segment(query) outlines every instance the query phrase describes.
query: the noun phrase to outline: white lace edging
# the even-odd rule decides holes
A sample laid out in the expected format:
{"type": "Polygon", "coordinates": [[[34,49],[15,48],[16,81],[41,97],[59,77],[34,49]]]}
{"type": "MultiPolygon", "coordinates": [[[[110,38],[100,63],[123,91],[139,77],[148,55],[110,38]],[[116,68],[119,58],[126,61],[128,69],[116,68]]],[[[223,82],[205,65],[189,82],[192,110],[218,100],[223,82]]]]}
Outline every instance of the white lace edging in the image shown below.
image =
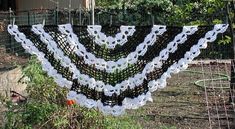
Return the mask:
{"type": "MultiPolygon", "coordinates": [[[[126,97],[123,101],[123,105],[121,106],[114,106],[112,107],[108,106],[104,106],[100,100],[96,101],[91,99],[87,99],[85,95],[75,93],[77,92],[71,91],[70,91],[68,95],[68,99],[75,99],[80,105],[88,107],[88,108],[97,107],[103,112],[107,114],[119,115],[123,113],[124,113],[125,109],[135,109],[145,104],[147,100],[148,101],[151,101],[151,93],[159,88],[164,88],[166,85],[166,79],[171,77],[170,74],[173,73],[177,73],[181,70],[185,70],[188,66],[189,61],[190,62],[196,57],[200,54],[200,49],[203,49],[207,47],[207,42],[212,42],[215,40],[218,33],[223,33],[227,29],[228,25],[220,24],[216,25],[215,25],[213,30],[206,33],[205,37],[200,39],[197,44],[192,47],[191,47],[190,51],[186,52],[183,58],[178,61],[178,63],[175,63],[170,67],[168,69],[160,78],[160,79],[150,81],[148,84],[149,90],[146,95],[143,94],[133,99],[129,98],[126,97]]],[[[8,28],[8,32],[15,37],[16,41],[21,43],[25,50],[32,54],[36,54],[38,58],[38,60],[40,60],[42,64],[43,70],[47,71],[49,76],[51,76],[54,78],[58,85],[62,86],[66,86],[69,88],[71,87],[72,83],[71,81],[68,81],[59,74],[57,72],[45,58],[44,59],[45,54],[39,51],[33,44],[24,34],[18,31],[18,27],[16,26],[9,25],[8,28]],[[54,75],[58,76],[56,77],[56,79],[54,75]]]]}
{"type": "Polygon", "coordinates": [[[115,37],[110,36],[106,36],[102,31],[101,33],[102,26],[98,25],[88,25],[87,28],[87,30],[90,36],[94,37],[94,39],[95,43],[101,46],[101,45],[105,45],[106,47],[110,49],[114,49],[116,45],[121,45],[121,46],[125,44],[128,40],[127,39],[128,36],[132,36],[135,31],[135,26],[120,26],[120,32],[115,35],[115,37]]]}
{"type": "Polygon", "coordinates": [[[144,42],[140,43],[137,47],[135,51],[130,53],[127,57],[123,58],[118,59],[120,60],[114,61],[105,61],[104,59],[100,58],[98,58],[93,54],[89,52],[87,52],[85,46],[80,43],[78,38],[76,34],[75,35],[72,29],[71,24],[66,24],[62,25],[59,25],[59,28],[60,32],[66,35],[67,35],[67,39],[69,44],[73,46],[75,46],[74,52],[79,56],[83,57],[86,64],[93,65],[95,65],[96,68],[101,70],[105,70],[106,72],[111,73],[115,72],[117,70],[122,70],[128,67],[128,64],[133,64],[137,62],[139,56],[143,56],[147,51],[148,47],[153,45],[155,43],[157,34],[158,35],[162,35],[166,30],[166,26],[158,25],[154,25],[150,34],[149,34],[145,37],[144,42]]]}
{"type": "Polygon", "coordinates": [[[160,77],[160,79],[150,81],[148,84],[149,90],[146,94],[142,94],[137,97],[132,99],[132,98],[125,97],[125,98],[122,103],[122,106],[117,106],[117,105],[112,107],[110,106],[104,106],[102,102],[100,100],[96,101],[91,99],[88,99],[85,95],[79,94],[78,94],[74,91],[70,91],[67,96],[68,99],[72,99],[76,100],[77,104],[90,108],[97,108],[105,114],[111,114],[115,116],[118,116],[124,113],[126,108],[127,109],[135,109],[140,107],[146,104],[147,100],[152,102],[151,92],[153,92],[160,88],[160,89],[165,87],[166,85],[166,79],[171,77],[172,72],[173,73],[178,73],[178,72],[187,68],[189,63],[196,57],[200,54],[200,49],[205,49],[207,46],[207,42],[213,42],[216,38],[218,33],[222,33],[226,31],[228,25],[224,24],[219,24],[215,25],[213,30],[206,33],[205,37],[200,39],[197,44],[191,47],[190,51],[186,52],[183,58],[181,58],[176,64],[176,62],[168,68],[166,72],[160,77]]]}
{"type": "Polygon", "coordinates": [[[61,61],[62,66],[67,67],[69,67],[70,71],[73,71],[74,75],[73,74],[73,79],[78,79],[78,83],[89,86],[89,88],[94,89],[98,91],[104,91],[105,95],[110,96],[112,96],[115,92],[118,96],[121,93],[119,92],[125,90],[129,87],[132,89],[142,84],[144,79],[148,73],[152,72],[155,68],[161,68],[162,64],[161,61],[163,60],[167,60],[168,58],[169,53],[174,53],[177,49],[178,44],[180,44],[184,43],[187,39],[187,35],[191,35],[197,31],[197,27],[195,26],[188,26],[184,27],[182,32],[176,36],[174,40],[169,43],[166,48],[161,51],[158,57],[155,57],[152,61],[147,64],[146,65],[142,72],[143,73],[138,73],[133,77],[129,77],[128,79],[121,82],[113,86],[109,84],[105,84],[105,83],[101,81],[97,81],[93,78],[89,77],[88,75],[82,74],[80,72],[76,67],[71,61],[70,58],[65,55],[64,54],[53,40],[52,37],[43,30],[43,26],[40,24],[38,25],[34,25],[32,28],[33,32],[39,35],[40,35],[41,40],[48,45],[48,49],[54,53],[55,54],[55,58],[61,61]]]}
{"type": "Polygon", "coordinates": [[[153,101],[150,92],[144,93],[135,98],[132,99],[132,98],[125,97],[125,98],[122,103],[122,106],[118,106],[116,105],[112,107],[110,106],[104,106],[101,100],[95,101],[97,100],[89,99],[84,95],[82,94],[78,94],[74,91],[70,91],[67,95],[67,99],[71,100],[75,100],[78,105],[84,106],[88,108],[98,108],[103,114],[107,115],[111,114],[115,116],[120,116],[118,115],[124,114],[126,108],[127,109],[136,109],[141,106],[145,105],[147,101],[153,101]]]}
{"type": "Polygon", "coordinates": [[[34,54],[36,55],[38,60],[40,61],[42,65],[42,69],[47,72],[48,75],[53,78],[58,85],[62,87],[66,87],[70,89],[72,85],[72,82],[67,80],[68,79],[63,78],[61,74],[58,73],[56,69],[53,68],[53,67],[48,60],[44,58],[45,54],[39,51],[30,40],[26,38],[26,37],[23,33],[19,32],[18,27],[19,26],[13,25],[8,25],[8,32],[12,35],[13,35],[16,41],[20,43],[21,43],[22,47],[29,53],[33,55],[34,54]]]}
{"type": "Polygon", "coordinates": [[[164,88],[166,85],[166,79],[171,77],[171,73],[177,73],[182,70],[185,70],[188,66],[189,63],[193,61],[192,60],[200,54],[200,49],[205,49],[207,46],[207,42],[211,42],[215,41],[216,38],[218,33],[222,33],[225,32],[228,27],[228,25],[226,24],[218,24],[214,26],[214,29],[206,33],[205,37],[200,39],[197,44],[192,46],[190,50],[191,51],[186,52],[183,59],[182,57],[178,62],[179,63],[175,63],[169,67],[167,71],[158,79],[157,80],[153,80],[148,83],[149,91],[152,92],[156,90],[158,89],[156,88],[164,88]]]}

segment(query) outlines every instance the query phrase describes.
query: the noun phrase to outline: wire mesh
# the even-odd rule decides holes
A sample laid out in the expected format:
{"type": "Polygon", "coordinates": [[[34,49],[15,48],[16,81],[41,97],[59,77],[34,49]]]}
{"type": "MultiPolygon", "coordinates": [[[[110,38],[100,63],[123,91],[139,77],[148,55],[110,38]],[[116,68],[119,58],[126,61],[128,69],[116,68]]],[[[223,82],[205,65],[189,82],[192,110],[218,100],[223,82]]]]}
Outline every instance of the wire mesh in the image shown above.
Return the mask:
{"type": "MultiPolygon", "coordinates": [[[[234,67],[234,63],[230,59],[232,56],[232,44],[219,44],[218,41],[208,44],[208,48],[202,51],[201,55],[197,59],[200,61],[193,62],[190,66],[189,70],[185,71],[173,76],[172,78],[168,80],[168,87],[154,94],[154,103],[151,103],[140,109],[141,111],[130,112],[141,124],[147,128],[154,128],[156,123],[160,124],[167,124],[174,125],[180,128],[228,128],[230,129],[235,128],[234,123],[235,112],[234,99],[229,100],[229,97],[234,98],[234,91],[230,87],[230,79],[231,67],[234,67]],[[144,123],[143,116],[148,117],[149,121],[144,123]],[[200,60],[202,59],[229,59],[227,60],[200,60]]],[[[15,19],[15,24],[20,25],[31,25],[43,22],[44,18],[47,25],[51,25],[68,23],[69,19],[68,15],[68,11],[46,10],[34,10],[30,11],[24,11],[12,13],[6,12],[0,12],[0,82],[1,92],[10,91],[9,87],[17,83],[11,78],[17,78],[19,74],[15,71],[5,76],[4,72],[14,69],[15,64],[23,65],[27,64],[28,56],[18,42],[17,44],[7,32],[7,25],[11,23],[14,17],[15,19]],[[4,74],[5,78],[1,77],[4,74]],[[9,78],[6,76],[13,77],[9,78]],[[8,87],[4,89],[3,87],[8,87]]],[[[118,13],[115,11],[103,11],[96,11],[96,24],[109,25],[121,24],[125,22],[129,24],[140,24],[134,21],[138,21],[140,18],[146,21],[145,24],[153,24],[151,15],[143,14],[143,17],[130,11],[118,13]],[[122,13],[128,14],[133,13],[128,20],[122,13]]],[[[79,9],[71,12],[71,23],[78,25],[87,25],[91,23],[90,12],[79,9]]],[[[222,39],[227,34],[218,36],[222,39]]],[[[157,18],[154,23],[158,23],[157,18]]],[[[144,22],[140,20],[139,23],[144,22]]]]}
{"type": "Polygon", "coordinates": [[[234,120],[233,122],[235,115],[234,108],[234,104],[233,100],[232,102],[229,101],[229,97],[233,97],[234,98],[231,93],[232,92],[230,88],[230,80],[229,76],[231,72],[231,67],[235,66],[234,65],[233,63],[224,61],[219,61],[217,60],[206,65],[202,60],[201,65],[200,63],[203,74],[203,82],[202,86],[204,86],[205,95],[206,99],[209,122],[210,127],[215,128],[226,128],[231,129],[229,128],[234,128],[234,120]],[[217,76],[222,76],[227,74],[227,78],[222,78],[217,76]]]}
{"type": "Polygon", "coordinates": [[[149,128],[153,128],[155,127],[153,123],[158,123],[158,125],[173,125],[177,128],[191,128],[200,129],[209,128],[232,129],[235,127],[234,122],[235,115],[234,100],[229,102],[229,98],[232,92],[230,88],[230,77],[231,67],[235,64],[231,64],[231,60],[198,60],[191,63],[188,69],[172,76],[172,78],[167,80],[168,84],[166,88],[155,93],[154,94],[154,102],[147,105],[137,111],[130,111],[133,117],[137,117],[139,121],[144,127],[149,128]],[[143,121],[146,119],[150,120],[147,122],[143,121]]]}
{"type": "MultiPolygon", "coordinates": [[[[34,9],[36,10],[25,11],[11,12],[13,11],[7,12],[0,12],[0,46],[5,46],[5,50],[9,53],[14,54],[18,56],[25,55],[23,48],[10,37],[7,32],[6,28],[8,24],[12,23],[13,19],[15,19],[15,24],[20,25],[30,25],[42,23],[44,20],[46,25],[52,25],[68,23],[70,20],[73,25],[87,25],[91,24],[91,12],[87,10],[83,9],[76,9],[71,12],[71,19],[69,20],[69,10],[59,10],[38,9],[34,9]]],[[[154,24],[152,19],[153,15],[139,11],[135,12],[135,10],[98,10],[98,8],[95,12],[95,23],[103,25],[119,25],[123,24],[138,25],[150,25],[154,24]],[[128,15],[128,18],[124,17],[128,15]]],[[[199,58],[220,59],[230,59],[232,56],[232,48],[231,50],[232,44],[230,43],[224,43],[214,42],[216,43],[209,44],[207,49],[203,50],[199,58]]],[[[155,18],[155,24],[168,24],[160,21],[155,18]]],[[[228,33],[221,35],[218,41],[224,39],[228,33]]],[[[154,18],[160,17],[156,15],[154,18]]],[[[221,14],[221,12],[217,14],[221,14]]],[[[217,16],[212,16],[215,17],[217,16]]]]}

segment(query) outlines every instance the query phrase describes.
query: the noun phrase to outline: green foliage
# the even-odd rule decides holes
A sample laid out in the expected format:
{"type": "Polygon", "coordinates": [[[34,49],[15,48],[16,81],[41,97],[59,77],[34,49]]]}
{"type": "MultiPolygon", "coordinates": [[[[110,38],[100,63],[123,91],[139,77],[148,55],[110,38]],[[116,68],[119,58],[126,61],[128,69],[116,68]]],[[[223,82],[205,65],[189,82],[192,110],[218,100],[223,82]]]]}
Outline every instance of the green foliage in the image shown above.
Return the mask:
{"type": "MultiPolygon", "coordinates": [[[[220,10],[225,10],[225,2],[220,0],[203,0],[199,1],[189,0],[177,0],[174,2],[170,0],[117,0],[113,1],[109,0],[97,0],[96,2],[97,8],[112,9],[125,9],[123,10],[119,10],[116,14],[114,18],[113,16],[114,21],[121,21],[127,24],[146,25],[153,24],[153,22],[160,24],[165,24],[177,26],[182,25],[205,25],[212,24],[214,20],[219,20],[217,19],[224,20],[225,16],[218,13],[222,11],[220,10]],[[131,9],[135,11],[129,13],[124,10],[127,9],[131,9]],[[125,13],[123,17],[123,12],[125,13]],[[215,15],[218,14],[218,16],[215,15]]],[[[106,20],[109,20],[107,16],[104,16],[106,20]]]]}
{"type": "MultiPolygon", "coordinates": [[[[174,2],[171,0],[118,0],[114,1],[108,0],[97,0],[98,5],[97,8],[103,7],[101,8],[107,9],[107,13],[112,5],[112,9],[117,9],[116,12],[112,10],[111,12],[115,12],[116,15],[113,15],[113,24],[119,24],[140,25],[165,24],[173,26],[192,25],[208,25],[225,23],[227,19],[226,15],[228,15],[224,12],[226,9],[226,2],[221,0],[175,0],[174,2]],[[124,8],[120,4],[126,6],[124,8]]],[[[221,39],[216,41],[215,47],[221,47],[226,48],[224,47],[230,48],[229,44],[231,43],[231,37],[227,35],[221,39]],[[224,45],[225,47],[221,46],[224,45]]],[[[230,58],[229,53],[224,53],[220,51],[217,51],[210,54],[212,58],[216,58],[212,56],[230,58]]],[[[104,20],[102,22],[102,18],[100,18],[101,23],[110,23],[108,18],[110,14],[102,14],[100,17],[104,17],[104,20]]],[[[229,15],[234,20],[234,14],[231,8],[229,15]]]]}
{"type": "Polygon", "coordinates": [[[7,118],[5,122],[5,129],[12,129],[10,128],[14,129],[15,126],[19,126],[17,125],[18,123],[17,119],[19,119],[19,115],[15,113],[14,109],[15,109],[13,106],[12,102],[8,101],[6,101],[6,108],[9,110],[5,113],[5,117],[7,118]]]}
{"type": "Polygon", "coordinates": [[[161,9],[166,11],[170,11],[171,8],[173,4],[172,3],[170,0],[97,0],[96,3],[96,7],[100,8],[111,9],[122,9],[124,5],[125,8],[133,8],[137,9],[141,8],[145,8],[146,12],[148,10],[154,10],[156,8],[161,8],[161,9]]]}
{"type": "Polygon", "coordinates": [[[218,41],[218,44],[223,45],[230,44],[231,42],[231,37],[226,35],[223,37],[224,38],[218,41]]]}
{"type": "Polygon", "coordinates": [[[38,62],[36,58],[36,57],[33,56],[29,61],[27,66],[23,69],[24,75],[28,77],[30,79],[29,83],[31,84],[29,85],[41,86],[39,85],[50,84],[52,83],[53,85],[52,80],[53,79],[50,79],[46,76],[44,75],[46,75],[44,71],[43,72],[41,66],[38,62]],[[50,82],[47,82],[48,81],[50,82]]]}
{"type": "Polygon", "coordinates": [[[41,102],[56,103],[61,105],[65,105],[66,97],[67,92],[65,88],[59,88],[53,80],[53,79],[47,76],[46,72],[43,71],[41,66],[37,60],[36,57],[32,56],[27,66],[23,69],[24,75],[28,77],[30,81],[27,82],[28,85],[27,90],[29,94],[29,98],[37,100],[37,102],[41,102]]]}
{"type": "MultiPolygon", "coordinates": [[[[199,2],[185,0],[181,0],[181,3],[179,4],[174,5],[174,7],[172,7],[172,11],[168,18],[167,19],[168,23],[173,25],[195,25],[196,22],[196,25],[205,25],[212,24],[212,20],[217,20],[212,16],[222,10],[225,6],[225,4],[223,1],[219,0],[202,0],[199,2]]],[[[222,16],[221,18],[223,18],[222,16]]]]}
{"type": "Polygon", "coordinates": [[[58,87],[54,82],[52,78],[48,77],[46,73],[43,71],[41,66],[34,56],[32,57],[27,66],[23,70],[25,75],[29,78],[27,90],[28,92],[28,101],[22,104],[16,105],[8,101],[5,105],[8,109],[5,113],[6,120],[4,128],[9,129],[32,129],[37,128],[41,129],[54,128],[65,129],[74,128],[78,128],[105,129],[122,128],[131,129],[135,129],[142,128],[133,120],[127,116],[117,117],[107,116],[103,116],[102,113],[98,112],[97,109],[89,109],[81,107],[77,105],[67,106],[66,103],[66,95],[68,91],[66,89],[58,87]]]}
{"type": "Polygon", "coordinates": [[[163,125],[165,126],[160,126],[160,129],[178,129],[176,127],[172,126],[167,126],[163,125]]]}
{"type": "Polygon", "coordinates": [[[123,7],[122,6],[122,2],[125,2],[122,0],[97,0],[96,2],[96,6],[100,8],[104,8],[115,9],[123,7]]]}
{"type": "Polygon", "coordinates": [[[106,129],[141,129],[141,126],[137,123],[135,123],[135,126],[132,119],[130,119],[130,117],[125,116],[121,117],[118,119],[114,117],[108,116],[106,120],[105,118],[105,121],[104,121],[106,129]]]}
{"type": "Polygon", "coordinates": [[[53,112],[58,110],[58,106],[55,104],[46,103],[30,102],[23,106],[26,106],[22,113],[23,123],[27,124],[30,123],[33,125],[40,123],[46,120],[53,112]]]}
{"type": "MultiPolygon", "coordinates": [[[[28,101],[24,104],[16,105],[7,100],[6,104],[7,110],[5,114],[6,119],[5,128],[8,129],[21,129],[44,128],[57,128],[62,129],[75,128],[114,129],[112,128],[133,129],[142,128],[131,117],[127,116],[118,117],[118,118],[110,116],[104,116],[95,109],[89,109],[77,106],[78,105],[68,106],[66,104],[66,95],[68,91],[64,88],[59,88],[53,80],[52,78],[48,77],[35,57],[32,57],[27,66],[23,68],[24,75],[29,78],[27,90],[28,92],[28,101]]],[[[119,21],[127,23],[125,24],[144,25],[150,25],[154,22],[157,24],[166,24],[175,26],[188,25],[203,25],[223,23],[222,14],[220,18],[211,16],[225,8],[225,3],[220,0],[200,0],[200,2],[193,0],[178,0],[174,3],[170,0],[97,0],[96,4],[98,8],[111,9],[123,9],[123,7],[135,10],[127,14],[126,10],[123,10],[124,15],[119,12],[113,17],[113,21],[119,21]]],[[[225,35],[222,39],[218,41],[218,45],[226,45],[231,43],[231,37],[225,35]]],[[[221,53],[212,51],[208,54],[212,56],[222,56],[221,53]]],[[[159,128],[167,129],[176,127],[162,126],[159,128]]],[[[104,19],[109,21],[109,15],[102,15],[106,18],[104,19]]],[[[234,18],[234,13],[229,13],[232,18],[234,18]]]]}

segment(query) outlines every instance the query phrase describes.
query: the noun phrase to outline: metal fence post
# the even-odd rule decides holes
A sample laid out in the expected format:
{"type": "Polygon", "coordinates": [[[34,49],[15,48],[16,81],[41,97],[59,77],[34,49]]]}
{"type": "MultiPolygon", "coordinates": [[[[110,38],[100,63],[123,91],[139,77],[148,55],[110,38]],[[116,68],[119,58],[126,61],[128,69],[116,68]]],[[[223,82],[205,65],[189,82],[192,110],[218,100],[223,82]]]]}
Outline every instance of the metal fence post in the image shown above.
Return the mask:
{"type": "Polygon", "coordinates": [[[69,0],[69,23],[71,23],[71,0],[69,0]]]}
{"type": "Polygon", "coordinates": [[[28,25],[30,25],[30,11],[27,11],[28,19],[28,25]]]}
{"type": "Polygon", "coordinates": [[[122,13],[123,17],[123,21],[127,20],[126,19],[126,15],[125,17],[126,12],[125,5],[125,0],[123,1],[122,10],[123,15],[122,13]]]}
{"type": "Polygon", "coordinates": [[[34,21],[33,19],[33,24],[37,23],[36,22],[36,15],[34,11],[33,13],[33,17],[34,21]]]}
{"type": "Polygon", "coordinates": [[[58,24],[58,10],[56,6],[56,10],[54,12],[54,22],[57,26],[58,24]]]}
{"type": "Polygon", "coordinates": [[[94,25],[96,23],[94,22],[95,20],[94,12],[95,0],[91,0],[91,8],[92,14],[91,12],[92,18],[91,17],[92,21],[92,25],[94,25]]]}
{"type": "Polygon", "coordinates": [[[81,3],[79,5],[79,25],[83,24],[82,23],[82,19],[80,18],[82,18],[82,14],[81,3]]]}
{"type": "MultiPolygon", "coordinates": [[[[6,52],[9,53],[11,52],[12,46],[12,38],[9,34],[9,41],[10,42],[6,43],[6,52]]],[[[12,21],[11,20],[12,16],[11,15],[12,11],[10,7],[9,10],[9,18],[8,16],[9,20],[8,19],[9,23],[7,24],[11,24],[12,21]]]]}
{"type": "MultiPolygon", "coordinates": [[[[231,41],[233,45],[232,44],[233,50],[233,51],[231,63],[231,75],[230,86],[231,92],[229,100],[229,102],[233,102],[234,104],[235,95],[234,97],[235,93],[234,94],[235,90],[234,92],[235,88],[235,70],[234,66],[235,62],[235,36],[233,28],[233,23],[229,14],[229,6],[230,2],[228,0],[226,4],[226,9],[228,20],[231,37],[231,41]]],[[[232,2],[231,3],[232,5],[232,2]]]]}

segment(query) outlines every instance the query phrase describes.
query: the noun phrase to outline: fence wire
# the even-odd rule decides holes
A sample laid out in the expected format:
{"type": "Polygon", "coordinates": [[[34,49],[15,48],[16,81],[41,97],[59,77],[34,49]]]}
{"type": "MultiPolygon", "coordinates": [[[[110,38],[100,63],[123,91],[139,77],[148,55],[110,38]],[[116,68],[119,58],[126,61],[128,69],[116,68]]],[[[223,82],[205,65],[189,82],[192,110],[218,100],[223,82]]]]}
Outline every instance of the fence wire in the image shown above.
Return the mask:
{"type": "MultiPolygon", "coordinates": [[[[226,38],[227,33],[219,36],[218,40],[213,43],[209,43],[207,49],[201,51],[201,55],[196,59],[202,60],[190,65],[189,70],[173,76],[173,77],[169,82],[169,87],[157,94],[154,100],[156,102],[146,106],[145,105],[143,114],[136,114],[133,116],[144,115],[154,118],[154,122],[166,123],[176,125],[180,123],[182,128],[228,128],[230,129],[235,128],[234,123],[235,111],[234,102],[231,103],[228,101],[233,91],[229,88],[230,85],[229,78],[231,71],[231,66],[235,65],[230,63],[233,52],[232,43],[220,43],[219,41],[226,38]],[[223,62],[221,62],[217,59],[228,59],[223,62]],[[205,59],[209,59],[209,63],[205,63],[205,59]],[[227,79],[222,79],[226,75],[227,79]]],[[[14,17],[15,19],[15,24],[20,25],[30,25],[42,23],[44,19],[47,25],[54,25],[68,23],[70,20],[73,25],[87,25],[91,24],[91,12],[79,9],[71,12],[71,19],[69,19],[68,11],[64,10],[63,11],[53,10],[36,10],[16,12],[0,12],[0,75],[6,71],[7,71],[17,64],[22,65],[26,64],[29,56],[24,50],[7,32],[7,25],[12,23],[14,17]]],[[[103,25],[114,25],[127,24],[141,25],[135,21],[141,22],[146,21],[144,24],[149,25],[153,24],[153,18],[151,15],[143,14],[137,14],[127,10],[126,12],[120,11],[112,11],[96,10],[95,15],[95,23],[103,25]],[[128,20],[125,16],[129,14],[132,14],[128,20]],[[142,19],[142,21],[137,19],[142,19]]],[[[0,79],[0,87],[6,84],[8,86],[12,85],[16,80],[4,79],[0,79]]],[[[147,127],[153,127],[148,123],[141,123],[147,127]]],[[[157,20],[157,15],[154,21],[156,24],[161,22],[157,20]]],[[[13,71],[16,72],[10,74],[14,75],[18,74],[18,71],[13,71]]]]}
{"type": "MultiPolygon", "coordinates": [[[[90,11],[79,9],[70,12],[71,14],[71,19],[69,19],[69,10],[50,10],[46,9],[42,10],[42,9],[38,10],[34,9],[36,10],[14,12],[10,11],[6,12],[0,12],[0,47],[5,49],[7,53],[11,53],[15,55],[20,56],[25,55],[23,48],[17,43],[9,35],[7,31],[7,25],[13,22],[13,19],[15,19],[15,24],[20,25],[30,25],[42,23],[44,20],[46,25],[54,25],[68,23],[70,20],[72,24],[77,25],[87,25],[91,24],[91,15],[90,11]]],[[[123,24],[138,25],[150,25],[154,24],[153,21],[153,16],[155,19],[155,24],[166,24],[161,21],[162,20],[156,19],[160,16],[155,16],[141,12],[133,12],[136,10],[125,10],[127,11],[119,10],[95,10],[95,24],[108,25],[119,25],[123,24]],[[128,16],[129,18],[124,17],[128,16]]],[[[217,41],[222,40],[229,33],[225,34],[218,36],[220,37],[216,42],[208,44],[208,48],[202,51],[201,55],[197,58],[203,59],[207,58],[208,59],[230,59],[232,56],[232,44],[228,42],[223,44],[217,41]]],[[[220,14],[222,13],[217,13],[220,14]]],[[[217,16],[212,16],[215,17],[217,16]]]]}

